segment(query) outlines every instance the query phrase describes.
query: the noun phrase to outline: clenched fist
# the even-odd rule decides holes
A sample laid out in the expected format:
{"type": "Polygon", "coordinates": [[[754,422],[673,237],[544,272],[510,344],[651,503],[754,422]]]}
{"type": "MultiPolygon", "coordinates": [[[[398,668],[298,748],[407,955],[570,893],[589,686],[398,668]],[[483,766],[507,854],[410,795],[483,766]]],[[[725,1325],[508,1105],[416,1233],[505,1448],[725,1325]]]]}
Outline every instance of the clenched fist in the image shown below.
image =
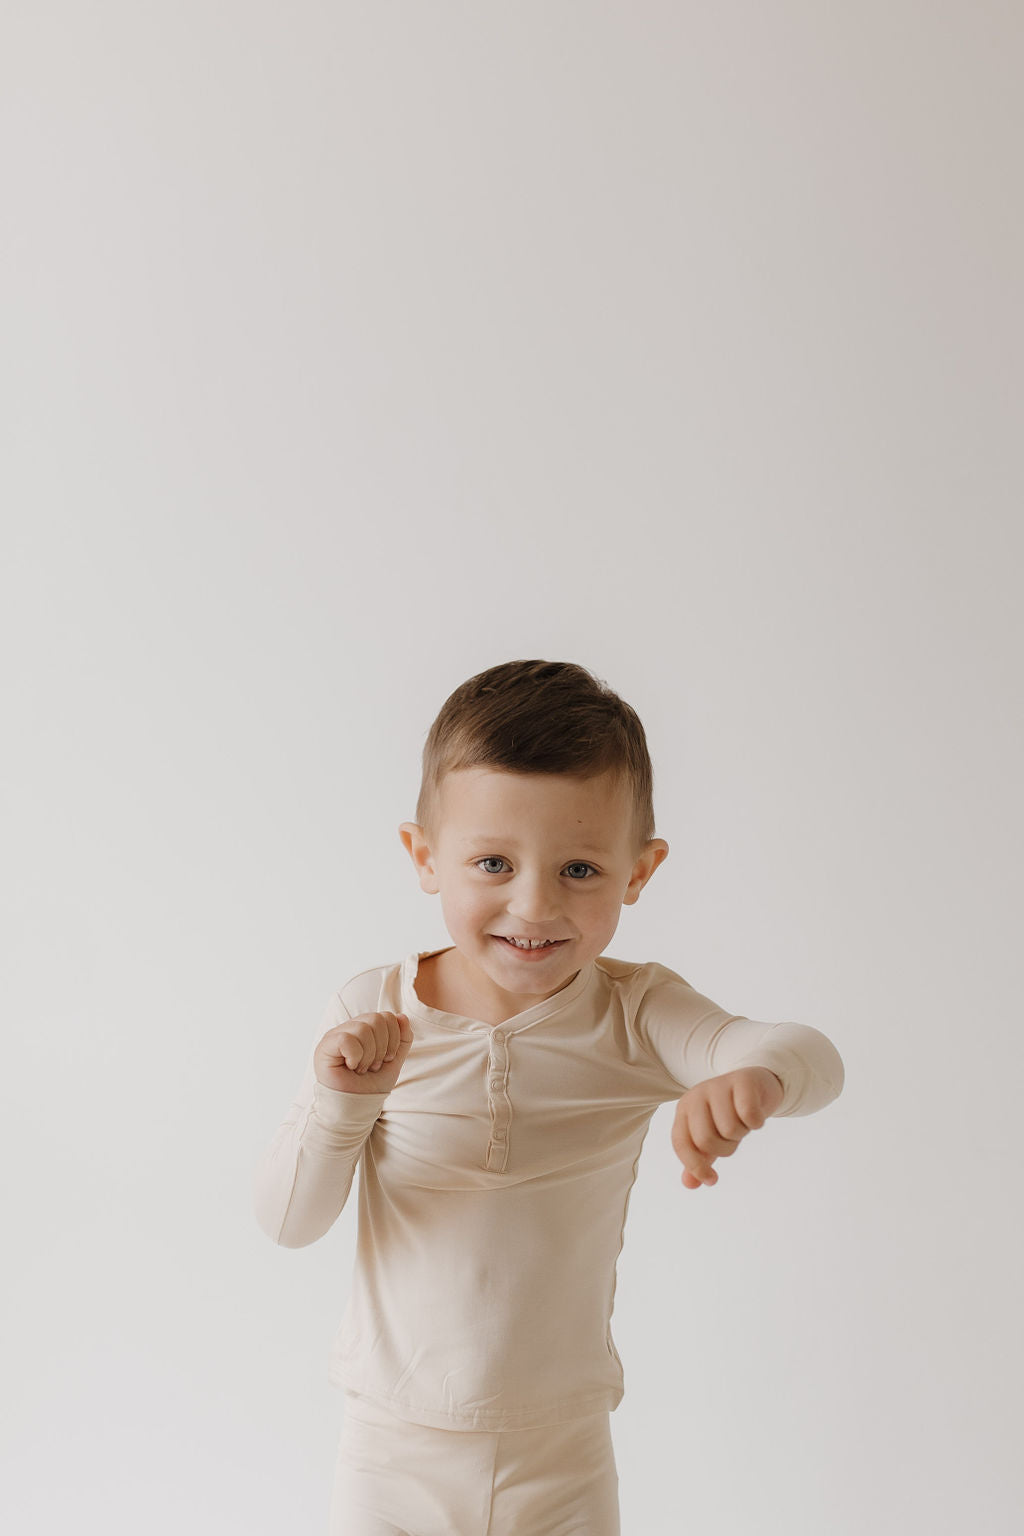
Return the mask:
{"type": "Polygon", "coordinates": [[[715,1184],[718,1178],[711,1165],[717,1157],[731,1155],[750,1130],[760,1128],[782,1102],[785,1091],[781,1080],[766,1067],[751,1067],[738,1069],[708,1079],[686,1092],[678,1102],[671,1140],[673,1147],[684,1166],[682,1182],[687,1189],[698,1189],[703,1184],[715,1184]]]}
{"type": "Polygon", "coordinates": [[[327,1087],[351,1093],[388,1093],[394,1088],[414,1037],[407,1015],[388,1012],[371,1012],[361,1014],[333,1027],[323,1036],[314,1053],[314,1069],[316,1078],[327,1087]]]}

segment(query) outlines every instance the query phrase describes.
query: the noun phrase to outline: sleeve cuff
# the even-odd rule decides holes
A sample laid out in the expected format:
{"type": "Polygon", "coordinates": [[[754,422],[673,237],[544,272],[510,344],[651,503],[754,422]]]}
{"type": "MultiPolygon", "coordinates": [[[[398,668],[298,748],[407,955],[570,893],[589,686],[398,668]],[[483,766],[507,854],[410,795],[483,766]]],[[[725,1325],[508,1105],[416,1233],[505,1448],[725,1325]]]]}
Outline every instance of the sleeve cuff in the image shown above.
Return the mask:
{"type": "Polygon", "coordinates": [[[361,1130],[369,1131],[383,1110],[388,1093],[350,1093],[328,1087],[316,1079],[313,1088],[313,1111],[315,1119],[326,1129],[361,1130]]]}
{"type": "Polygon", "coordinates": [[[764,1066],[781,1079],[785,1096],[770,1118],[805,1115],[819,1110],[838,1098],[844,1085],[844,1067],[838,1052],[825,1035],[809,1026],[782,1023],[775,1025],[765,1042],[743,1059],[742,1066],[764,1066]]]}

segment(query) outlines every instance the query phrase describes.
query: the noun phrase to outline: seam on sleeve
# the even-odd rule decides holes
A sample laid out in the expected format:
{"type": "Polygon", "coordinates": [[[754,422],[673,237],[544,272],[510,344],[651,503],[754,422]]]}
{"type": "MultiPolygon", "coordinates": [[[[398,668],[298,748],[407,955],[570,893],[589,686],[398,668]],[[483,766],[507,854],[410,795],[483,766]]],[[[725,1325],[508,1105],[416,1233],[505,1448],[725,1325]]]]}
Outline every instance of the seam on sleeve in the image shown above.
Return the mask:
{"type": "MultiPolygon", "coordinates": [[[[303,1149],[302,1143],[309,1123],[316,1111],[315,1094],[315,1085],[317,1081],[314,1069],[313,1074],[314,1087],[310,1090],[314,1096],[311,1100],[310,1106],[298,1130],[293,1177],[275,1241],[280,1245],[281,1235],[286,1227],[295,1193],[299,1172],[299,1164],[303,1149]]],[[[331,1001],[337,1000],[340,1004],[347,1020],[351,1020],[352,1016],[341,994],[341,988],[334,993],[331,1001]]],[[[314,1042],[313,1054],[322,1035],[321,1033],[314,1042]]]]}
{"type": "Polygon", "coordinates": [[[280,1246],[281,1236],[287,1224],[288,1218],[293,1200],[298,1179],[299,1164],[302,1153],[302,1136],[315,1109],[311,1108],[302,1123],[296,1148],[295,1163],[291,1185],[285,1207],[278,1230],[277,1242],[280,1246]]]}

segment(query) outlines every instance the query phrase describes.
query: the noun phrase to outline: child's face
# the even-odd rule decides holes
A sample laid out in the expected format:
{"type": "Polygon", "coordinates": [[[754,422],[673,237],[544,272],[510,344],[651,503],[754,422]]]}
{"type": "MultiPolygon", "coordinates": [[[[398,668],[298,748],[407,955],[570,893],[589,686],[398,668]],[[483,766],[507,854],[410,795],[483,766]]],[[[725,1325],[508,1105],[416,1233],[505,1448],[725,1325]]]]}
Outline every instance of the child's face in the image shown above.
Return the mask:
{"type": "Polygon", "coordinates": [[[440,894],[445,924],[459,954],[462,979],[481,1004],[507,1016],[535,1005],[565,987],[585,964],[602,953],[616,930],[622,905],[632,904],[669,848],[663,839],[652,839],[637,857],[631,838],[632,807],[627,784],[610,774],[586,780],[553,774],[521,774],[476,767],[449,772],[442,781],[435,846],[428,846],[422,827],[403,822],[399,833],[418,870],[422,890],[440,894]],[[507,942],[508,936],[561,941],[532,955],[507,942]]]}

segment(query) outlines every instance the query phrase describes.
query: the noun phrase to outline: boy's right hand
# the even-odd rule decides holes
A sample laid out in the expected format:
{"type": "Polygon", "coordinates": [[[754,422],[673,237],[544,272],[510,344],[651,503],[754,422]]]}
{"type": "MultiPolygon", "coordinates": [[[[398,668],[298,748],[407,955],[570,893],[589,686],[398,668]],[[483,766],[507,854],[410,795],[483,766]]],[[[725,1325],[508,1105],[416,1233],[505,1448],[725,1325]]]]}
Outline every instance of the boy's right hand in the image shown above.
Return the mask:
{"type": "Polygon", "coordinates": [[[388,1093],[394,1088],[414,1037],[407,1015],[388,1012],[371,1012],[358,1015],[342,1024],[332,1027],[322,1038],[314,1051],[314,1068],[316,1079],[327,1087],[351,1093],[388,1093]]]}

